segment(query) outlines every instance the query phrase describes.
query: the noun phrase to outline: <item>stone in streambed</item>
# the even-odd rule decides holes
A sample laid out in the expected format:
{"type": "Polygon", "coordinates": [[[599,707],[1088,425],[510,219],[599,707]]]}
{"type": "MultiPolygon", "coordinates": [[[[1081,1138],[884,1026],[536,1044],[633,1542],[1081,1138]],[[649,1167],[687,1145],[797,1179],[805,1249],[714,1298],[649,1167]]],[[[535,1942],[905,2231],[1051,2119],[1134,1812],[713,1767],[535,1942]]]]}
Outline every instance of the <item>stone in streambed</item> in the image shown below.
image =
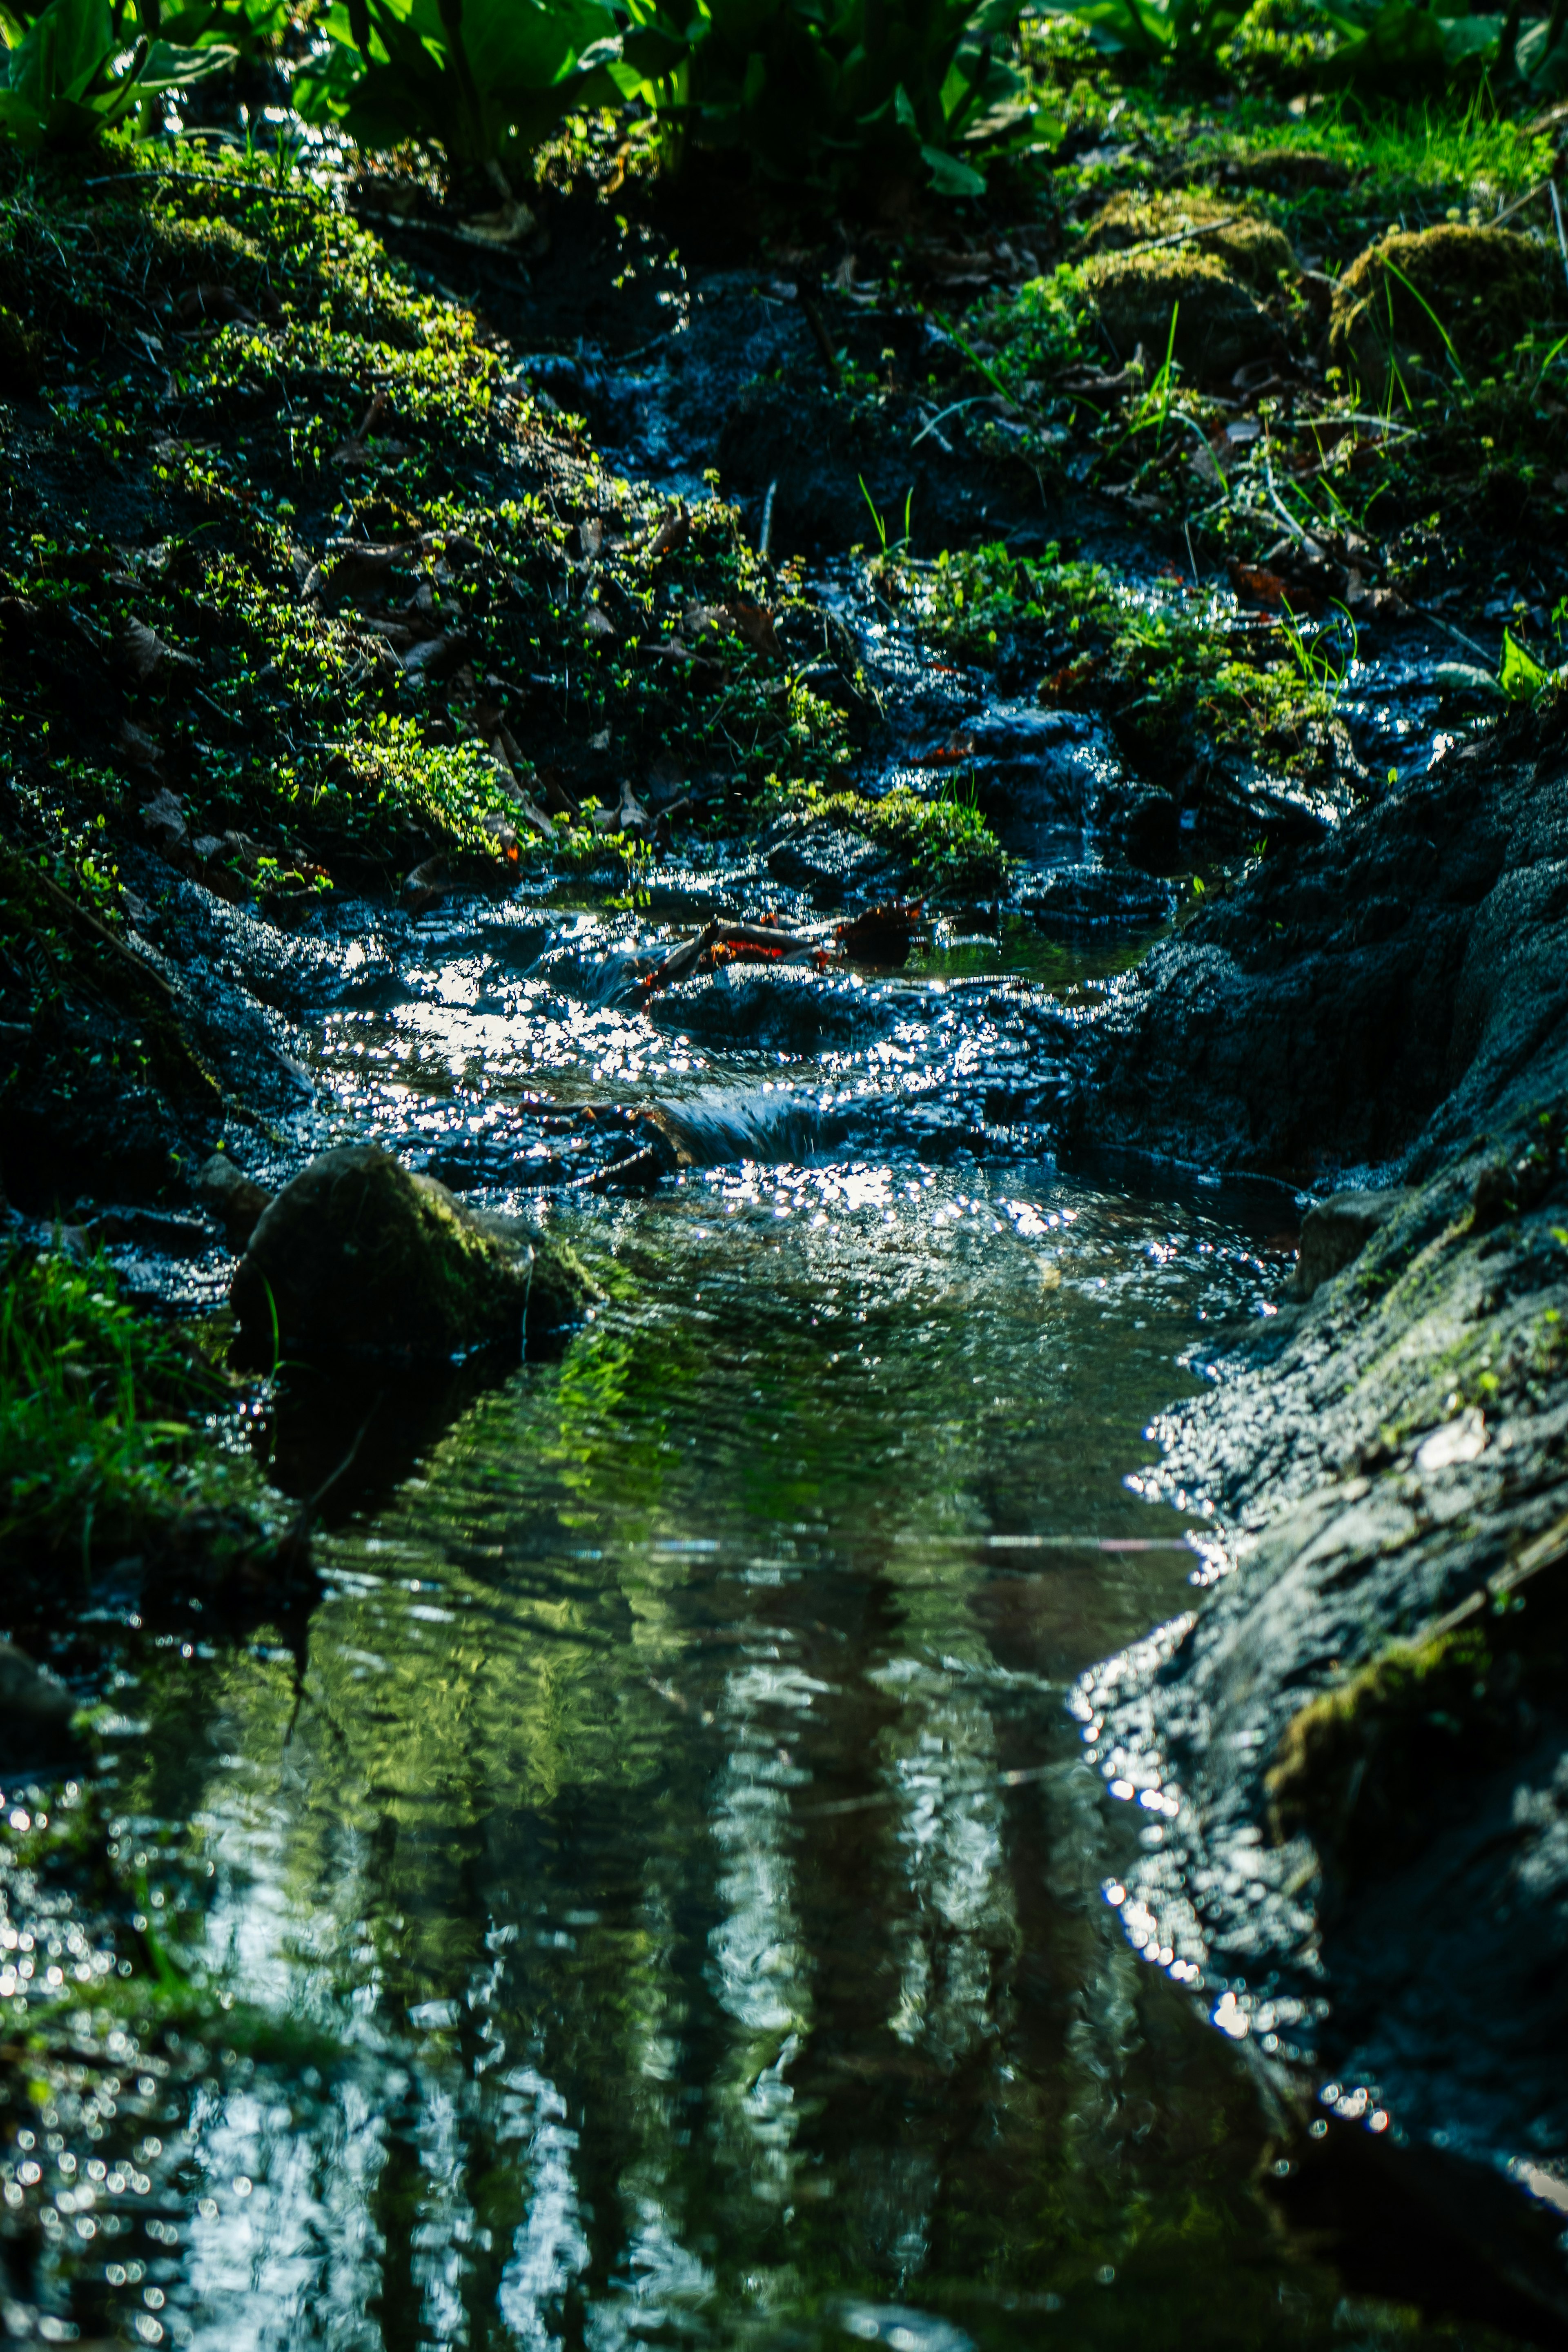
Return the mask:
{"type": "Polygon", "coordinates": [[[570,1319],[595,1293],[568,1250],[474,1216],[436,1179],[410,1171],[375,1146],[346,1146],[321,1154],[279,1194],[258,1222],[234,1279],[230,1297],[248,1349],[271,1353],[275,1318],[279,1354],[314,1361],[344,1354],[400,1359],[452,1357],[487,1344],[521,1342],[525,1319],[533,1328],[570,1319]]]}
{"type": "Polygon", "coordinates": [[[1387,1223],[1408,1197],[1403,1188],[1384,1191],[1353,1191],[1336,1194],[1309,1209],[1303,1222],[1298,1262],[1289,1287],[1291,1296],[1300,1300],[1310,1299],[1320,1286],[1358,1257],[1371,1237],[1387,1223]]]}
{"type": "Polygon", "coordinates": [[[198,1171],[195,1182],[199,1198],[220,1217],[231,1247],[243,1250],[275,1196],[239,1170],[228,1154],[221,1150],[213,1153],[198,1171]]]}
{"type": "Polygon", "coordinates": [[[70,1726],[77,1704],[63,1683],[8,1643],[0,1641],[0,1771],[9,1774],[78,1761],[80,1750],[70,1726]]]}
{"type": "Polygon", "coordinates": [[[1151,375],[1163,363],[1168,348],[1183,367],[1205,382],[1227,381],[1237,369],[1282,349],[1281,331],[1245,284],[1199,243],[1149,251],[1108,252],[1085,262],[1081,280],[1115,352],[1127,362],[1141,346],[1151,375]]]}
{"type": "Polygon", "coordinates": [[[1546,247],[1516,230],[1446,223],[1420,231],[1394,231],[1357,257],[1333,289],[1329,355],[1367,398],[1382,401],[1423,363],[1447,378],[1456,362],[1473,379],[1504,362],[1531,326],[1558,319],[1563,309],[1563,287],[1554,257],[1546,247]]]}

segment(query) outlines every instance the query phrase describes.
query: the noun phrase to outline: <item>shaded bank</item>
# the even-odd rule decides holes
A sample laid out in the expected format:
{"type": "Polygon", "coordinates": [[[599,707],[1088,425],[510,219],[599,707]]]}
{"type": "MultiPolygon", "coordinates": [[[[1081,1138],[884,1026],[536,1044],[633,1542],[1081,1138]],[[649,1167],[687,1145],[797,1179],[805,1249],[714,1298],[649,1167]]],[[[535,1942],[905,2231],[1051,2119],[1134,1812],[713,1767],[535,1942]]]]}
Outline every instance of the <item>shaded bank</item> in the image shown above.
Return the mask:
{"type": "Polygon", "coordinates": [[[1455,2151],[1508,2163],[1537,2194],[1560,2202],[1568,2056],[1557,1990],[1568,1910],[1568,1714],[1563,1706],[1568,1460],[1568,1175],[1563,1153],[1568,1048],[1568,825],[1562,722],[1555,715],[1515,720],[1314,849],[1275,856],[1124,982],[1082,1067],[1068,1122],[1080,1150],[1113,1146],[1278,1175],[1324,1191],[1375,1170],[1384,1197],[1341,1226],[1340,1269],[1227,1353],[1214,1388],[1156,1424],[1164,1457],[1144,1491],[1208,1498],[1236,1564],[1198,1612],[1083,1679],[1077,1697],[1086,1740],[1114,1792],[1148,1808],[1142,1860],[1126,1882],[1125,1917],[1137,1943],[1203,1972],[1220,2023],[1275,2058],[1310,2062],[1339,2112],[1455,2151]]]}

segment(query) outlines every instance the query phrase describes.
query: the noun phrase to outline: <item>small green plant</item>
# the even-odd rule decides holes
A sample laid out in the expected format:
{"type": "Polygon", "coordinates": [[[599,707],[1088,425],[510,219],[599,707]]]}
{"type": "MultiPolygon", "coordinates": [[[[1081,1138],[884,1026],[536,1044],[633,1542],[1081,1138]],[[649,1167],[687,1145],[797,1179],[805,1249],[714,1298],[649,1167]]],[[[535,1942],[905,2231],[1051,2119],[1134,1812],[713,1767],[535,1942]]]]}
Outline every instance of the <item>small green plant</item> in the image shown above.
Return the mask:
{"type": "Polygon", "coordinates": [[[1568,668],[1550,668],[1540,662],[1505,627],[1498,683],[1503,694],[1511,699],[1534,701],[1548,692],[1560,689],[1568,677],[1568,668]]]}
{"type": "Polygon", "coordinates": [[[1353,617],[1342,604],[1335,604],[1351,633],[1349,652],[1342,652],[1337,637],[1337,624],[1306,634],[1288,599],[1282,602],[1279,626],[1291,659],[1305,686],[1329,693],[1339,689],[1356,656],[1360,638],[1353,617]]]}
{"type": "Polygon", "coordinates": [[[618,911],[641,911],[651,904],[652,848],[648,841],[624,835],[618,845],[623,870],[623,887],[620,892],[610,897],[605,902],[608,907],[618,911]]]}
{"type": "MultiPolygon", "coordinates": [[[[0,57],[0,127],[24,145],[76,148],[90,145],[105,131],[121,124],[142,102],[220,69],[232,62],[236,51],[227,47],[178,47],[142,30],[132,37],[123,0],[50,0],[0,57]]],[[[14,25],[24,23],[19,12],[9,12],[14,25]]],[[[0,30],[6,29],[6,17],[0,15],[0,30]]]]}
{"type": "Polygon", "coordinates": [[[62,1256],[16,1253],[0,1271],[0,1557],[13,1566],[39,1554],[75,1552],[86,1559],[94,1542],[121,1542],[181,1500],[172,1481],[192,1445],[191,1411],[219,1399],[224,1382],[170,1332],[139,1318],[117,1298],[113,1271],[105,1264],[80,1265],[62,1256]]]}
{"type": "Polygon", "coordinates": [[[881,554],[885,557],[900,548],[907,547],[910,541],[913,490],[912,483],[906,496],[902,536],[897,541],[889,543],[887,522],[877,506],[862,475],[858,479],[878,534],[881,554]]]}

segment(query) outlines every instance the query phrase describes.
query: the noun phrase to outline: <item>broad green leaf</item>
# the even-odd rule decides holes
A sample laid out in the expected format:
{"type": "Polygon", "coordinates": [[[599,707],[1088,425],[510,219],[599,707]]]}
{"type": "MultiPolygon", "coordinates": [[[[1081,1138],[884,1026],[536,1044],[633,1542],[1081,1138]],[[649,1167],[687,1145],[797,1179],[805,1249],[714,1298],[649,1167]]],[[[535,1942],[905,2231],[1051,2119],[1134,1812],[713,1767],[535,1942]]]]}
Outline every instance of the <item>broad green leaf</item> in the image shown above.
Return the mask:
{"type": "Polygon", "coordinates": [[[982,173],[967,162],[929,144],[924,144],[921,152],[931,172],[931,184],[940,194],[956,197],[983,195],[986,187],[982,173]]]}
{"type": "Polygon", "coordinates": [[[1511,698],[1531,699],[1558,682],[1558,673],[1543,667],[1505,629],[1498,683],[1502,692],[1511,698]]]}
{"type": "Polygon", "coordinates": [[[177,47],[161,39],[151,46],[144,65],[135,79],[138,95],[158,93],[178,88],[227,68],[237,60],[238,53],[234,47],[224,46],[177,47]]]}

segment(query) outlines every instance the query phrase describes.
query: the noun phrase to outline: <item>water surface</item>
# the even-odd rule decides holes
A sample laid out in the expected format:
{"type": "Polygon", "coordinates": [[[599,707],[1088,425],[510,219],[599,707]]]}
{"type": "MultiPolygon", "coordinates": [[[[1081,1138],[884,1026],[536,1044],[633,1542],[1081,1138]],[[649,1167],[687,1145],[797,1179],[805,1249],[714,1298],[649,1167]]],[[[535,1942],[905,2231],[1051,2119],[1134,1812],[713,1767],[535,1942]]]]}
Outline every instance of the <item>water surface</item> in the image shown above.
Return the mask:
{"type": "MultiPolygon", "coordinates": [[[[1063,1700],[1079,1670],[1191,1602],[1203,1518],[1146,1504],[1124,1482],[1151,1454],[1142,1429],[1271,1287],[1251,1234],[1188,1203],[1117,1200],[1036,1166],[925,1168],[910,1161],[697,1170],[649,1202],[584,1211],[578,1229],[617,1291],[556,1362],[527,1365],[475,1401],[390,1496],[323,1539],[326,1589],[300,1639],[135,1651],[98,1804],[117,1857],[145,1869],[147,1915],[224,2012],[136,2049],[80,2011],[81,2053],[43,2092],[21,2212],[54,2209],[34,2270],[17,2260],[8,2326],[220,2352],[628,2345],[957,2347],[1405,2345],[1423,2336],[1409,2313],[1346,2300],[1332,2273],[1287,2239],[1261,2193],[1283,2145],[1263,2094],[1188,1994],[1131,1948],[1101,1891],[1143,1827],[1108,1801],[1063,1700]]],[[[93,1954],[40,1883],[12,1883],[7,1901],[79,1978],[93,1954]]]]}

